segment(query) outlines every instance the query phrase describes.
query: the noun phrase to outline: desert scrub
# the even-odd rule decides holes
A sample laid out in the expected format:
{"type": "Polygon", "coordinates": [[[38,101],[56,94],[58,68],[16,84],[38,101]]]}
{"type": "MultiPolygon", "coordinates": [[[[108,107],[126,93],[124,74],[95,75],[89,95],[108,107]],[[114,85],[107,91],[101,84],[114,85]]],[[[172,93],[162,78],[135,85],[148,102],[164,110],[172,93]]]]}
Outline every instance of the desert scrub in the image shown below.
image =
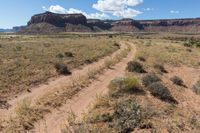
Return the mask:
{"type": "Polygon", "coordinates": [[[193,90],[196,94],[200,95],[200,80],[196,82],[193,86],[193,90]]]}
{"type": "Polygon", "coordinates": [[[127,66],[127,70],[130,72],[144,73],[146,72],[143,67],[139,62],[135,61],[132,61],[128,62],[127,66]]]}
{"type": "Polygon", "coordinates": [[[160,39],[152,39],[152,44],[154,44],[147,48],[145,44],[146,43],[140,43],[140,45],[137,45],[137,57],[144,56],[144,57],[148,57],[148,60],[145,62],[152,66],[155,64],[163,64],[177,66],[184,65],[188,65],[197,66],[200,56],[200,49],[198,48],[193,48],[191,53],[187,53],[189,52],[184,49],[186,49],[182,44],[182,42],[177,43],[169,42],[164,41],[166,40],[160,39]],[[165,48],[167,47],[168,49],[165,48]],[[186,55],[188,56],[185,56],[186,55]]]}
{"type": "Polygon", "coordinates": [[[114,97],[120,94],[127,93],[131,93],[138,92],[140,90],[140,86],[137,78],[136,78],[132,76],[127,76],[129,77],[118,77],[112,80],[109,85],[108,87],[109,89],[109,95],[113,97],[114,97]]]}
{"type": "Polygon", "coordinates": [[[117,104],[117,105],[114,111],[114,115],[113,124],[115,128],[115,131],[121,133],[125,133],[132,132],[135,128],[139,128],[142,124],[143,120],[142,113],[141,109],[138,103],[134,100],[128,99],[130,100],[123,101],[117,104]]]}
{"type": "Polygon", "coordinates": [[[160,72],[164,73],[168,73],[164,66],[160,64],[155,64],[154,67],[156,69],[160,72]]]}
{"type": "Polygon", "coordinates": [[[151,73],[146,75],[142,78],[142,82],[145,87],[146,87],[152,84],[153,83],[161,81],[161,79],[156,75],[157,74],[151,73]]]}
{"type": "Polygon", "coordinates": [[[181,78],[177,76],[174,76],[169,79],[174,83],[172,84],[175,84],[180,86],[184,86],[184,82],[181,78]]]}
{"type": "Polygon", "coordinates": [[[155,82],[148,86],[148,89],[152,95],[166,102],[172,103],[174,104],[178,104],[178,103],[171,94],[168,88],[165,86],[160,82],[155,82]]]}
{"type": "Polygon", "coordinates": [[[71,73],[66,65],[61,63],[57,63],[55,66],[56,71],[60,74],[65,75],[70,75],[71,73]]]}
{"type": "Polygon", "coordinates": [[[48,110],[32,107],[31,106],[31,101],[27,99],[25,99],[20,103],[19,103],[16,109],[16,117],[10,119],[7,126],[5,127],[5,131],[8,132],[24,132],[33,128],[34,127],[33,123],[42,118],[43,118],[43,114],[48,111],[48,110]]]}
{"type": "Polygon", "coordinates": [[[49,78],[58,76],[60,74],[55,71],[55,64],[58,63],[67,64],[69,70],[71,70],[85,64],[85,60],[89,59],[91,62],[96,61],[101,58],[109,55],[119,49],[114,45],[115,41],[115,38],[111,39],[105,39],[106,37],[101,36],[97,35],[93,37],[86,36],[82,35],[58,35],[39,35],[41,36],[33,35],[12,35],[17,37],[8,38],[10,37],[5,35],[5,38],[1,39],[0,44],[3,46],[0,49],[0,97],[7,98],[20,93],[27,90],[27,88],[31,88],[42,83],[46,82],[49,78]]]}
{"type": "Polygon", "coordinates": [[[111,67],[115,64],[115,60],[114,62],[113,58],[110,57],[110,58],[105,59],[104,63],[105,67],[111,69],[111,67]]]}
{"type": "Polygon", "coordinates": [[[142,56],[140,56],[138,57],[139,61],[145,62],[147,60],[142,56]]]}

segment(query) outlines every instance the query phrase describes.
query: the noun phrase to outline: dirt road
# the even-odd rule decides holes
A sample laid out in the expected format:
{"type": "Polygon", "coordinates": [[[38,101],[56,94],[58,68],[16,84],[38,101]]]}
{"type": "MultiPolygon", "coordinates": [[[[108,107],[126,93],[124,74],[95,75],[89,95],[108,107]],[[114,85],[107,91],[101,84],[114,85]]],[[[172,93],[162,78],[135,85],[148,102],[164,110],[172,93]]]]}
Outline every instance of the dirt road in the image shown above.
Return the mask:
{"type": "Polygon", "coordinates": [[[60,133],[61,131],[62,126],[65,124],[67,116],[69,115],[69,112],[73,111],[76,115],[77,117],[81,117],[83,113],[87,111],[88,107],[91,106],[92,101],[94,100],[97,94],[102,94],[107,92],[107,87],[110,81],[114,78],[118,76],[122,76],[125,74],[125,70],[128,62],[132,60],[134,58],[136,50],[135,46],[132,44],[130,44],[132,48],[131,52],[128,54],[127,58],[123,59],[120,63],[117,64],[111,69],[106,70],[104,74],[99,76],[98,79],[93,82],[89,87],[85,88],[82,90],[75,96],[72,99],[68,100],[66,104],[57,110],[53,110],[51,114],[46,115],[44,119],[40,121],[35,125],[35,130],[34,128],[33,132],[40,133],[60,133]]]}

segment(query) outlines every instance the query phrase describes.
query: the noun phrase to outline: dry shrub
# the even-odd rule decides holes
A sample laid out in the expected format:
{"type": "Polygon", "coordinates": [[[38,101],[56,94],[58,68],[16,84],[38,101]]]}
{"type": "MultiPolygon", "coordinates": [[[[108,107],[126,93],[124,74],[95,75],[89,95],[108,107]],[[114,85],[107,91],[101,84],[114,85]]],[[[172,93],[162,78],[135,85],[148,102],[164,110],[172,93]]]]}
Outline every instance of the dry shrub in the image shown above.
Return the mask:
{"type": "Polygon", "coordinates": [[[144,86],[146,87],[152,84],[153,83],[161,81],[161,80],[156,74],[152,73],[148,74],[147,75],[143,77],[142,81],[144,86]]]}
{"type": "Polygon", "coordinates": [[[109,89],[109,95],[113,97],[120,95],[118,94],[128,93],[141,92],[142,90],[141,91],[140,86],[138,80],[137,78],[136,80],[136,78],[132,76],[127,76],[129,77],[118,77],[111,81],[108,87],[109,89]]]}
{"type": "Polygon", "coordinates": [[[200,95],[200,80],[196,82],[193,86],[193,90],[196,94],[200,95]]]}
{"type": "Polygon", "coordinates": [[[169,79],[175,84],[180,86],[184,86],[184,82],[183,81],[180,77],[176,76],[174,76],[169,79]]]}
{"type": "Polygon", "coordinates": [[[66,65],[61,63],[57,63],[55,66],[56,70],[59,74],[66,75],[70,75],[71,73],[66,65]]]}
{"type": "Polygon", "coordinates": [[[130,72],[145,73],[146,72],[143,67],[139,62],[135,61],[131,61],[129,62],[128,63],[127,70],[130,72]]]}
{"type": "Polygon", "coordinates": [[[174,104],[178,104],[178,103],[171,94],[168,88],[161,83],[162,82],[154,82],[156,83],[152,83],[149,87],[148,85],[148,90],[150,91],[152,95],[166,102],[172,103],[174,104]]]}

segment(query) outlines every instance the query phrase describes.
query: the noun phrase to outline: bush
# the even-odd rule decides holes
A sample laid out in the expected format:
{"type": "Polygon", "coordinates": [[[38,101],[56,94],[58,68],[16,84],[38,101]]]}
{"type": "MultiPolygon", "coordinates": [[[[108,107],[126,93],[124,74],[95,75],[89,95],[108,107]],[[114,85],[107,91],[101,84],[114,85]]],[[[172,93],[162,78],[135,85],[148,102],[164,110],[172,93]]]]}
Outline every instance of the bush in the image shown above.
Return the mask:
{"type": "Polygon", "coordinates": [[[56,71],[60,74],[66,75],[70,75],[71,73],[68,68],[65,64],[57,63],[55,66],[56,71]]]}
{"type": "Polygon", "coordinates": [[[0,100],[0,109],[8,109],[10,107],[10,103],[9,105],[8,102],[4,100],[0,100]]]}
{"type": "Polygon", "coordinates": [[[114,43],[114,46],[118,48],[119,50],[120,48],[120,44],[116,43],[114,43]]]}
{"type": "Polygon", "coordinates": [[[200,80],[195,84],[193,86],[193,90],[196,94],[200,95],[200,80]]]}
{"type": "Polygon", "coordinates": [[[68,57],[74,57],[73,53],[71,52],[65,52],[65,56],[68,57]]]}
{"type": "Polygon", "coordinates": [[[108,58],[106,59],[105,59],[104,63],[105,67],[111,69],[111,68],[115,63],[113,59],[112,58],[108,58]]]}
{"type": "Polygon", "coordinates": [[[184,82],[183,81],[180,77],[176,76],[174,76],[169,79],[175,84],[180,86],[184,86],[184,82]]]}
{"type": "Polygon", "coordinates": [[[163,65],[159,64],[155,64],[154,67],[156,69],[163,73],[167,73],[167,72],[163,65]]]}
{"type": "Polygon", "coordinates": [[[64,58],[64,55],[61,53],[59,53],[56,57],[60,58],[64,58]]]}
{"type": "Polygon", "coordinates": [[[114,121],[114,126],[117,132],[122,133],[128,133],[134,130],[134,128],[140,127],[142,123],[143,120],[142,113],[140,106],[133,100],[128,100],[118,103],[116,108],[115,109],[114,114],[114,118],[113,123],[114,121]]]}
{"type": "Polygon", "coordinates": [[[140,63],[135,61],[130,61],[132,62],[128,62],[127,70],[130,72],[144,73],[146,72],[143,68],[143,67],[140,63]]]}
{"type": "Polygon", "coordinates": [[[143,62],[145,62],[147,60],[143,57],[141,56],[137,58],[139,59],[139,60],[143,62]]]}
{"type": "Polygon", "coordinates": [[[146,87],[152,84],[152,83],[161,81],[161,80],[156,74],[152,73],[148,74],[147,75],[143,77],[142,81],[144,86],[146,87]]]}
{"type": "Polygon", "coordinates": [[[83,62],[86,64],[92,64],[93,62],[89,59],[88,59],[83,62]]]}
{"type": "Polygon", "coordinates": [[[138,80],[134,77],[132,76],[128,76],[130,77],[118,77],[111,81],[108,87],[109,89],[109,95],[111,96],[115,96],[119,94],[120,93],[131,93],[140,91],[139,87],[139,83],[138,80]]]}
{"type": "Polygon", "coordinates": [[[160,82],[154,82],[156,83],[152,83],[149,87],[148,85],[148,89],[152,95],[166,102],[177,104],[178,103],[173,97],[167,87],[166,87],[160,82]]]}

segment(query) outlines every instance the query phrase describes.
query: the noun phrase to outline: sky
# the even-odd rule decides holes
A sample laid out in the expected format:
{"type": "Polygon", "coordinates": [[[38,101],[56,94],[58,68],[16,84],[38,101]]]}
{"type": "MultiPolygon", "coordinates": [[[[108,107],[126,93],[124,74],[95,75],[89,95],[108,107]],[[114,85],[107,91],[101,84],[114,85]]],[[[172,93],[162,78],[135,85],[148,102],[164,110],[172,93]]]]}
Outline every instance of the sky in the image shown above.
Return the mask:
{"type": "Polygon", "coordinates": [[[56,13],[80,13],[84,14],[88,18],[111,19],[132,18],[137,20],[146,19],[155,19],[188,18],[193,18],[200,17],[200,10],[199,6],[200,4],[200,0],[1,0],[0,9],[0,28],[12,28],[13,26],[17,26],[26,25],[26,24],[34,14],[43,13],[41,12],[50,11],[56,13]]]}

